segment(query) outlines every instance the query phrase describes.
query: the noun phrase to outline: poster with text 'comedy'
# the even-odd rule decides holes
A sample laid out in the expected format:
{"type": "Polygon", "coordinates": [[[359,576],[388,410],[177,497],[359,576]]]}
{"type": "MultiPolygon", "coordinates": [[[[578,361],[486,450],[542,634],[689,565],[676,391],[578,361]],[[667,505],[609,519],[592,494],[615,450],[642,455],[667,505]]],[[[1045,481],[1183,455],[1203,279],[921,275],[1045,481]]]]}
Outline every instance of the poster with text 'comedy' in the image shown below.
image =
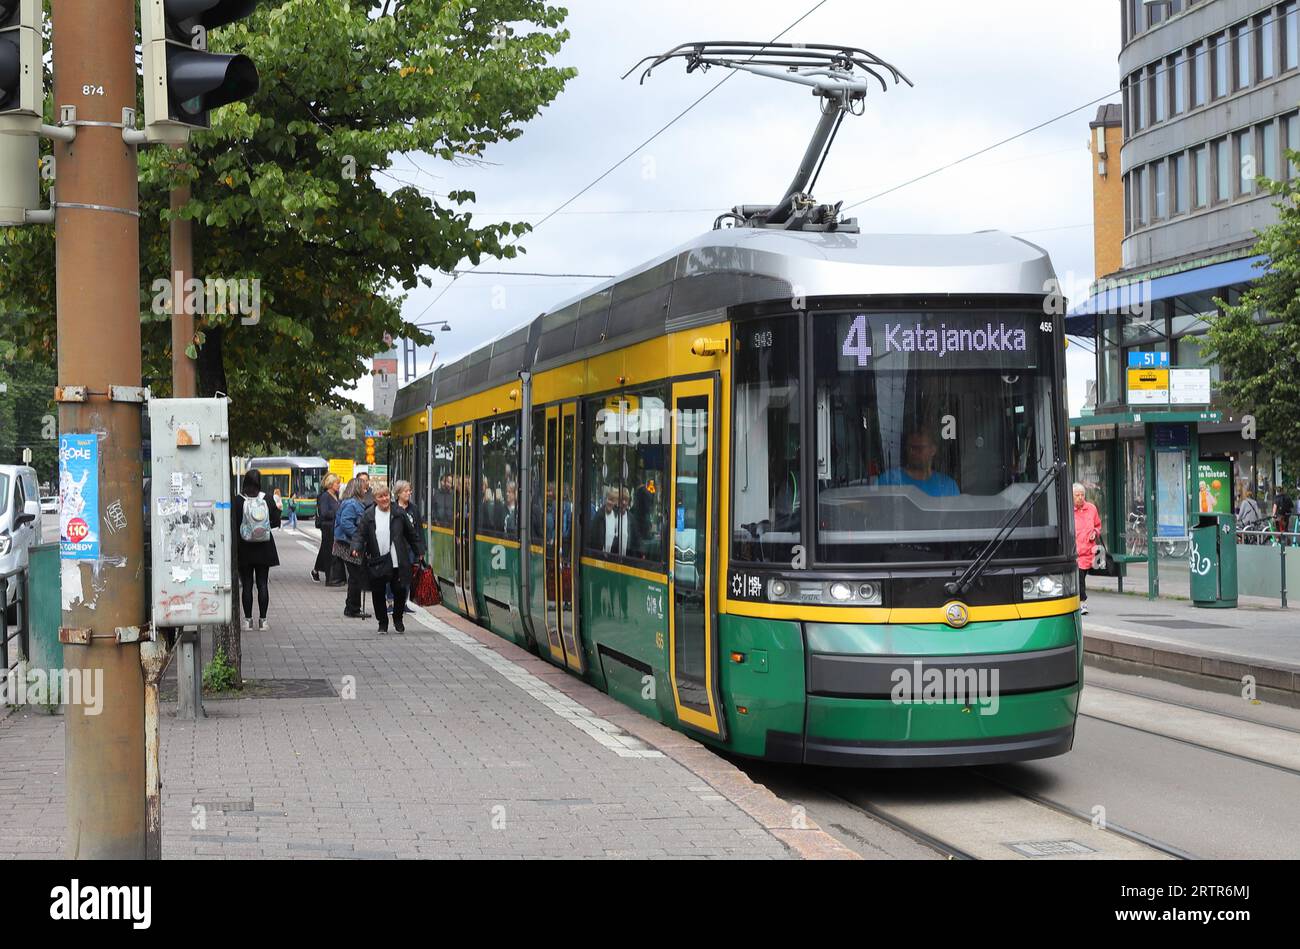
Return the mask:
{"type": "Polygon", "coordinates": [[[99,560],[100,554],[98,440],[95,434],[64,434],[59,437],[60,481],[60,558],[66,560],[99,560]]]}

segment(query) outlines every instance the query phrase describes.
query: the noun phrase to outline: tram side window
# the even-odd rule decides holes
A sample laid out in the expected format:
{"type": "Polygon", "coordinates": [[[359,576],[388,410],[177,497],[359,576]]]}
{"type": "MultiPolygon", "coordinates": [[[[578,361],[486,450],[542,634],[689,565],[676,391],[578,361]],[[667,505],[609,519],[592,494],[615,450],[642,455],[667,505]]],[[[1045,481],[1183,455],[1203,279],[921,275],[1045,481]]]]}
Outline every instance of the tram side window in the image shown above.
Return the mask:
{"type": "Polygon", "coordinates": [[[450,429],[443,429],[433,433],[433,468],[432,472],[434,485],[433,510],[433,524],[443,527],[451,527],[453,510],[452,477],[453,448],[452,433],[450,429]]]}
{"type": "Polygon", "coordinates": [[[519,416],[508,416],[479,424],[481,455],[481,475],[478,490],[478,529],[485,533],[516,537],[519,529],[518,496],[519,448],[519,416]]]}
{"type": "Polygon", "coordinates": [[[588,494],[586,550],[599,555],[661,566],[665,558],[664,504],[665,476],[668,455],[665,390],[657,388],[633,393],[623,393],[587,403],[586,413],[587,449],[585,478],[588,494]]]}
{"type": "Polygon", "coordinates": [[[544,408],[533,411],[531,440],[532,453],[529,476],[531,535],[531,543],[539,546],[544,543],[546,536],[543,508],[543,500],[546,490],[546,484],[544,468],[547,433],[544,408]]]}
{"type": "Polygon", "coordinates": [[[414,441],[414,455],[412,468],[413,502],[421,523],[417,526],[423,527],[430,521],[429,502],[428,461],[428,444],[429,434],[425,432],[416,433],[414,441]]]}
{"type": "Polygon", "coordinates": [[[734,413],[733,555],[738,561],[790,563],[796,545],[801,544],[801,506],[806,489],[801,483],[801,453],[798,319],[793,314],[736,324],[734,346],[734,413]]]}

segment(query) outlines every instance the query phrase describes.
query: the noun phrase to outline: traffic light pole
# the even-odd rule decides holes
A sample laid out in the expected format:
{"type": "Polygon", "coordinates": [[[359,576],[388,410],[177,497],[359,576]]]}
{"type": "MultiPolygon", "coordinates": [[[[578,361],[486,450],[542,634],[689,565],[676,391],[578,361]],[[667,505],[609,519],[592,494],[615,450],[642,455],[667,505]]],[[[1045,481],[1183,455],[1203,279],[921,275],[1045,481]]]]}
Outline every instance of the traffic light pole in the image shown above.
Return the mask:
{"type": "Polygon", "coordinates": [[[55,104],[76,105],[79,130],[75,142],[54,144],[60,174],[56,226],[59,431],[94,436],[97,462],[91,469],[100,531],[98,556],[92,560],[63,560],[63,630],[66,668],[88,684],[102,681],[102,712],[91,716],[73,705],[65,718],[67,857],[140,859],[146,855],[146,805],[144,684],[138,636],[146,620],[140,395],[141,373],[138,166],[135,148],[123,142],[122,109],[136,107],[135,0],[61,0],[53,6],[55,104]]]}
{"type": "MultiPolygon", "coordinates": [[[[173,295],[171,317],[173,396],[177,398],[197,398],[196,364],[186,353],[194,337],[194,316],[185,306],[186,284],[193,272],[193,234],[192,221],[177,216],[192,197],[189,183],[172,189],[170,193],[170,208],[173,215],[170,225],[171,273],[173,295]]],[[[178,691],[177,719],[192,721],[204,717],[201,700],[201,646],[198,629],[182,630],[177,637],[178,691]]],[[[182,145],[178,154],[186,154],[182,145]]]]}

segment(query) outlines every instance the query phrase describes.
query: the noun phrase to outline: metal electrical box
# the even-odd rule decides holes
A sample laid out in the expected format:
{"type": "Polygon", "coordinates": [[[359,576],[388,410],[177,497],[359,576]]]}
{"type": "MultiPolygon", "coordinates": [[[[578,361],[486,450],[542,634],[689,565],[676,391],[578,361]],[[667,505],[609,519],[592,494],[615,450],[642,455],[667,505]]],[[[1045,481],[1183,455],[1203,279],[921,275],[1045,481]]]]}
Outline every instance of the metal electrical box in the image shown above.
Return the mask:
{"type": "Polygon", "coordinates": [[[231,589],[232,527],[228,411],[227,398],[206,399],[151,399],[149,405],[151,447],[150,516],[152,549],[153,624],[157,628],[224,624],[232,618],[231,589]]]}

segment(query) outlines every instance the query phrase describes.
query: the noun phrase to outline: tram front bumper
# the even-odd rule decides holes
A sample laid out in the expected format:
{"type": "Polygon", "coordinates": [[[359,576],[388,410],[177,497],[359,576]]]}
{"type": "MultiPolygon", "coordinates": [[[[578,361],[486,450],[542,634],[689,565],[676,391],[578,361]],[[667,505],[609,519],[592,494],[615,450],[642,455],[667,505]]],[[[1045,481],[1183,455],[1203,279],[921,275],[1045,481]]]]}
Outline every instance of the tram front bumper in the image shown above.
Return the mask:
{"type": "Polygon", "coordinates": [[[957,638],[948,630],[931,627],[858,628],[852,631],[808,625],[807,688],[802,760],[808,764],[860,767],[934,767],[1000,763],[1049,757],[1068,752],[1072,746],[1082,681],[1082,665],[1076,616],[1064,616],[982,625],[957,638]]]}

